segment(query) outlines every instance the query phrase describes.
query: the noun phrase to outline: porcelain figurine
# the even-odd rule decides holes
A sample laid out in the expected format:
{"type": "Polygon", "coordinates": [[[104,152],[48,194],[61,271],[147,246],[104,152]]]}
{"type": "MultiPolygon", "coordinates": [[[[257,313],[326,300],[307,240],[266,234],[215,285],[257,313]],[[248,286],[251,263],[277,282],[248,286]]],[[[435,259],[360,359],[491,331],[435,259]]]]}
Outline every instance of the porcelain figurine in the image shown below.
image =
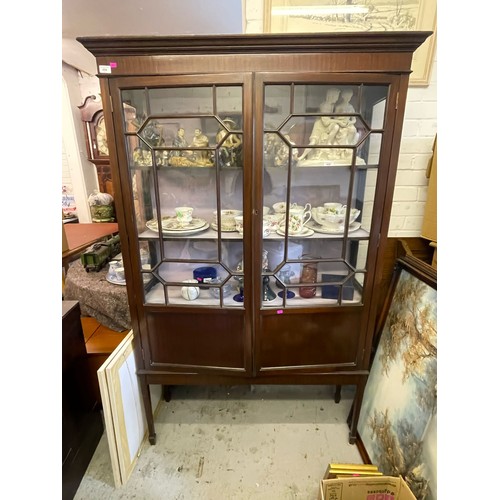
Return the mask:
{"type": "MultiPolygon", "coordinates": [[[[330,146],[351,145],[356,144],[358,133],[355,125],[357,117],[351,116],[328,116],[326,114],[357,113],[350,102],[354,92],[350,89],[341,90],[337,88],[331,88],[327,93],[327,97],[320,106],[320,112],[324,115],[317,118],[309,137],[309,146],[323,145],[328,147],[322,148],[306,148],[298,159],[298,166],[314,166],[340,164],[347,164],[351,162],[352,156],[352,149],[333,148],[330,146]]],[[[355,163],[364,164],[364,160],[358,157],[355,163]]]]}

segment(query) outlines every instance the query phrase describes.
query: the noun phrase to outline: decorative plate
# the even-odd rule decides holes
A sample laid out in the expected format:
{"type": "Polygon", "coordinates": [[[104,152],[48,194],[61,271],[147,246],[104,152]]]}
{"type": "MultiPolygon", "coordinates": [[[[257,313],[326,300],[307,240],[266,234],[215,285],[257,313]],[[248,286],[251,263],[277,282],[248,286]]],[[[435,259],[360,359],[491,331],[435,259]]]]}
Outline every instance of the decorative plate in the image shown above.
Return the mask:
{"type": "Polygon", "coordinates": [[[120,280],[113,274],[109,274],[108,272],[105,277],[108,282],[112,284],[119,285],[126,285],[126,280],[120,280]]]}
{"type": "MultiPolygon", "coordinates": [[[[326,234],[344,234],[344,225],[339,226],[336,228],[329,228],[325,226],[319,225],[315,223],[308,222],[306,225],[308,228],[313,230],[316,232],[326,234]]],[[[361,226],[361,222],[354,222],[348,227],[348,232],[352,232],[358,230],[361,226]]]]}
{"type": "MultiPolygon", "coordinates": [[[[301,233],[293,234],[288,234],[289,238],[302,237],[308,237],[314,234],[314,230],[310,228],[304,228],[301,233]]],[[[279,229],[275,232],[281,236],[285,236],[285,232],[283,230],[279,229]]]]}
{"type": "Polygon", "coordinates": [[[172,230],[172,231],[163,229],[162,233],[164,235],[173,236],[177,236],[182,237],[191,235],[204,231],[209,228],[209,222],[204,222],[206,223],[202,226],[198,228],[194,229],[188,229],[180,231],[178,230],[172,230]]]}
{"type": "MultiPolygon", "coordinates": [[[[193,218],[192,221],[187,224],[182,224],[178,221],[176,217],[170,216],[163,216],[162,219],[162,232],[167,233],[178,232],[184,234],[188,232],[202,228],[204,226],[208,227],[208,224],[206,220],[199,218],[193,218]]],[[[152,219],[146,222],[146,226],[153,231],[158,232],[158,226],[157,219],[152,219]]]]}

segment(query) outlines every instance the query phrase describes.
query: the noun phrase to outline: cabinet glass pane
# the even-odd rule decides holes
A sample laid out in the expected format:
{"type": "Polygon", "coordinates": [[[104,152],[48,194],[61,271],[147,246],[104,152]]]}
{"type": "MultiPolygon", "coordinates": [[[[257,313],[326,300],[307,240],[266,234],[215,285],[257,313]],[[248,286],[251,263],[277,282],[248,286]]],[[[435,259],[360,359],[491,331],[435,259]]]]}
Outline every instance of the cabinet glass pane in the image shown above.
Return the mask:
{"type": "Polygon", "coordinates": [[[268,266],[262,269],[262,307],[322,307],[336,305],[360,304],[363,300],[363,285],[370,239],[376,182],[383,138],[388,86],[305,84],[278,85],[270,84],[265,86],[264,103],[265,114],[263,152],[263,247],[268,257],[268,266]]]}
{"type": "Polygon", "coordinates": [[[148,89],[150,106],[150,111],[152,115],[188,115],[213,114],[213,91],[212,87],[174,87],[170,88],[156,88],[148,89]]]}
{"type": "Polygon", "coordinates": [[[241,85],[206,85],[191,87],[184,86],[127,90],[122,90],[127,155],[134,205],[133,210],[140,244],[141,268],[144,284],[144,304],[182,305],[212,307],[243,307],[243,238],[237,228],[237,217],[243,215],[243,131],[242,127],[243,89],[241,85]],[[185,280],[203,280],[193,284],[185,280]]]}

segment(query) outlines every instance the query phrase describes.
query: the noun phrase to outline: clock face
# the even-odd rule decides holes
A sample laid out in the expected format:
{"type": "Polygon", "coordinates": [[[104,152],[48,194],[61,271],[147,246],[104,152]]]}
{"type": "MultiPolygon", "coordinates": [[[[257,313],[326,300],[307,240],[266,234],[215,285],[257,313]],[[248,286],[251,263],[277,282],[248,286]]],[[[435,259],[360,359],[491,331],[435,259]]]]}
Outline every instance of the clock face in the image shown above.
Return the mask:
{"type": "Polygon", "coordinates": [[[107,143],[106,131],[104,119],[105,118],[101,117],[98,122],[95,129],[96,133],[96,138],[97,148],[100,156],[109,156],[109,151],[107,143]]]}

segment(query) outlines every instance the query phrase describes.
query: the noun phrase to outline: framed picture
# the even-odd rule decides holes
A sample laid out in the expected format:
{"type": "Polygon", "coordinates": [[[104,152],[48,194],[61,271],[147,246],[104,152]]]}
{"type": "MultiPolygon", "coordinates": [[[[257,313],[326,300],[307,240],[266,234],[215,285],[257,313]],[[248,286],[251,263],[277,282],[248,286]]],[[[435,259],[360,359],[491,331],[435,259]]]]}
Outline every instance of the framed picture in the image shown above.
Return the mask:
{"type": "MultiPolygon", "coordinates": [[[[99,386],[103,408],[103,412],[115,487],[118,488],[125,485],[133,471],[143,445],[147,438],[147,427],[142,397],[140,391],[133,349],[135,340],[132,329],[103,364],[97,371],[99,386]]],[[[162,387],[154,384],[151,388],[151,401],[154,414],[160,401],[162,387]]]]}
{"type": "Polygon", "coordinates": [[[417,499],[433,500],[437,498],[437,316],[436,311],[437,283],[436,270],[412,256],[405,256],[397,260],[392,282],[381,316],[379,331],[370,371],[362,402],[358,424],[358,447],[365,462],[376,464],[385,475],[402,475],[417,499]]]}
{"type": "Polygon", "coordinates": [[[434,32],[414,54],[412,64],[412,72],[409,82],[411,86],[425,86],[429,84],[430,72],[434,56],[437,22],[437,0],[282,0],[264,0],[263,25],[264,32],[271,33],[347,32],[352,31],[430,31],[434,32]]]}

